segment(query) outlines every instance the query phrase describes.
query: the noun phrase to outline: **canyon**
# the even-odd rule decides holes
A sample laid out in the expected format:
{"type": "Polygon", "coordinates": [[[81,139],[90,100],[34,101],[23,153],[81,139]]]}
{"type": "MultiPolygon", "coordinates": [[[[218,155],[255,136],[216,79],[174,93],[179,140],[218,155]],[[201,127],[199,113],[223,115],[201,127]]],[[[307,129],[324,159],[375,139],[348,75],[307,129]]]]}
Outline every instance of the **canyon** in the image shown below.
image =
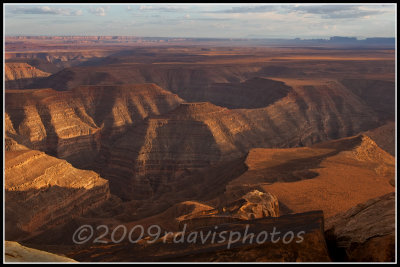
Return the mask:
{"type": "Polygon", "coordinates": [[[91,208],[98,206],[109,198],[110,195],[107,181],[99,177],[97,173],[91,171],[75,169],[68,162],[47,155],[43,152],[32,150],[6,151],[6,168],[5,199],[7,206],[5,213],[7,217],[7,230],[6,239],[13,239],[23,236],[25,237],[38,232],[44,231],[49,227],[63,223],[72,217],[81,215],[91,208]]]}
{"type": "Polygon", "coordinates": [[[5,80],[6,88],[10,88],[15,89],[22,88],[41,78],[50,76],[52,74],[41,70],[37,68],[26,63],[7,63],[4,70],[5,76],[5,80]]]}
{"type": "MultiPolygon", "coordinates": [[[[394,49],[361,49],[307,48],[260,46],[249,47],[229,46],[156,44],[138,46],[135,38],[23,38],[6,39],[4,138],[5,148],[5,215],[6,241],[15,241],[28,248],[46,251],[84,262],[117,261],[121,262],[164,261],[263,261],[267,262],[296,261],[394,261],[394,241],[395,231],[394,202],[396,187],[395,139],[396,119],[394,49]],[[202,230],[243,231],[247,224],[256,235],[277,225],[281,230],[304,231],[304,242],[249,244],[241,242],[227,249],[227,243],[213,244],[176,244],[166,235],[152,244],[146,244],[149,234],[133,245],[125,240],[113,245],[111,235],[103,236],[108,244],[74,244],[72,237],[80,225],[107,226],[112,232],[122,226],[130,229],[136,225],[143,225],[146,229],[155,224],[175,235],[186,229],[191,233],[202,230]]],[[[9,247],[19,247],[12,242],[9,247]]]]}

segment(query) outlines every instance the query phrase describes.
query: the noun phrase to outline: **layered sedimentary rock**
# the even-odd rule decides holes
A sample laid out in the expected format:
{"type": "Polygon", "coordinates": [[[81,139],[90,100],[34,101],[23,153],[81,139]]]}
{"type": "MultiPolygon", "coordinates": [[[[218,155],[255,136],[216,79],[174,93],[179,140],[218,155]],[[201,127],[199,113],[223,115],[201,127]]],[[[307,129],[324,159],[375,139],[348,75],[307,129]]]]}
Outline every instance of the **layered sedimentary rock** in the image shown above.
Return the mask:
{"type": "Polygon", "coordinates": [[[377,128],[365,132],[365,134],[375,141],[378,146],[393,156],[395,156],[395,151],[396,147],[395,140],[395,122],[393,121],[394,122],[389,122],[377,128]]]}
{"type": "Polygon", "coordinates": [[[5,79],[5,89],[17,89],[26,87],[33,82],[40,78],[47,77],[51,75],[51,73],[48,73],[26,63],[5,63],[4,69],[5,79]]]}
{"type": "Polygon", "coordinates": [[[204,210],[198,213],[193,212],[183,217],[185,219],[218,215],[230,217],[234,217],[242,220],[246,220],[267,217],[279,217],[279,203],[277,198],[273,194],[266,192],[262,192],[258,190],[253,190],[248,192],[241,197],[231,202],[213,209],[210,209],[206,211],[204,210]]]}
{"type": "MultiPolygon", "coordinates": [[[[93,61],[95,62],[111,54],[116,53],[112,50],[104,49],[81,49],[83,50],[75,49],[71,50],[67,48],[65,49],[61,48],[56,51],[52,51],[52,49],[45,45],[44,47],[39,47],[36,49],[40,51],[23,51],[16,49],[20,51],[11,51],[7,49],[5,56],[6,61],[11,63],[18,62],[25,62],[48,73],[50,74],[55,73],[69,67],[75,66],[84,63],[93,61]]],[[[18,87],[22,89],[27,87],[18,87]]]]}
{"type": "MultiPolygon", "coordinates": [[[[189,98],[198,89],[205,88],[214,83],[227,83],[244,81],[247,77],[247,73],[251,72],[255,72],[259,70],[259,66],[239,65],[227,65],[223,66],[207,65],[201,65],[201,67],[195,64],[188,65],[168,64],[131,64],[112,64],[104,66],[86,67],[76,67],[65,69],[36,84],[34,88],[40,88],[49,87],[58,90],[70,90],[80,85],[98,85],[114,83],[116,81],[126,84],[135,83],[145,83],[149,82],[154,83],[165,89],[178,94],[187,101],[197,101],[189,98]],[[103,77],[100,79],[95,79],[95,77],[103,77]]],[[[152,57],[152,62],[157,60],[152,57]]]]}
{"type": "Polygon", "coordinates": [[[207,102],[185,103],[177,96],[161,89],[155,85],[82,86],[70,91],[59,92],[50,89],[13,91],[6,92],[6,135],[20,144],[33,149],[38,149],[67,160],[79,167],[88,167],[97,158],[95,169],[111,182],[111,191],[125,199],[144,199],[168,191],[168,185],[181,183],[192,171],[240,158],[246,154],[249,149],[257,147],[289,147],[310,145],[321,141],[350,136],[379,125],[379,116],[357,96],[337,82],[329,80],[315,81],[305,80],[299,82],[287,79],[283,81],[293,88],[286,92],[288,86],[279,81],[269,83],[282,86],[283,93],[288,95],[277,99],[264,108],[230,110],[207,102]]]}
{"type": "Polygon", "coordinates": [[[145,123],[134,128],[118,140],[102,156],[100,173],[111,181],[112,190],[121,192],[120,196],[129,199],[144,199],[159,193],[158,191],[171,181],[177,181],[188,172],[224,161],[228,161],[245,155],[249,149],[257,147],[292,147],[310,145],[327,140],[354,135],[365,129],[369,129],[379,125],[379,119],[371,108],[364,104],[360,99],[337,82],[331,81],[304,81],[299,84],[293,84],[293,90],[287,95],[264,108],[250,109],[236,109],[232,110],[205,102],[183,103],[175,109],[161,116],[150,116],[145,123]]]}
{"type": "Polygon", "coordinates": [[[5,241],[4,250],[5,248],[5,262],[31,262],[29,263],[36,262],[77,262],[74,260],[69,258],[44,251],[38,250],[23,246],[16,242],[9,241],[5,241]]]}
{"type": "Polygon", "coordinates": [[[241,197],[233,201],[222,206],[207,210],[204,209],[198,212],[192,212],[180,217],[179,229],[186,228],[190,229],[214,225],[225,222],[226,223],[243,220],[248,220],[269,217],[279,217],[279,203],[277,198],[269,192],[261,192],[257,190],[251,190],[241,197]]]}
{"type": "MultiPolygon", "coordinates": [[[[367,78],[372,76],[370,72],[377,72],[387,67],[387,62],[373,62],[378,70],[370,70],[370,65],[361,62],[353,62],[355,66],[347,71],[337,73],[337,69],[349,68],[348,62],[335,62],[339,66],[327,67],[333,63],[320,62],[312,67],[307,63],[299,63],[298,61],[289,67],[284,63],[280,62],[275,65],[267,64],[218,64],[204,60],[203,64],[173,63],[165,63],[162,55],[158,60],[154,57],[146,56],[154,64],[141,63],[136,54],[129,59],[125,52],[121,52],[121,55],[114,58],[117,62],[106,66],[76,67],[67,69],[55,74],[36,84],[36,88],[45,88],[49,87],[58,90],[70,90],[80,85],[87,84],[95,85],[117,83],[139,83],[152,82],[167,90],[177,94],[188,102],[208,101],[214,104],[230,108],[258,108],[267,106],[287,94],[290,90],[288,86],[299,87],[286,82],[291,78],[309,87],[315,86],[319,81],[327,79],[338,84],[348,93],[350,92],[365,104],[372,107],[375,113],[384,118],[393,118],[394,106],[395,85],[393,81],[382,80],[367,78]],[[358,78],[338,80],[338,77],[347,77],[349,73],[358,78]],[[276,75],[279,70],[286,70],[283,75],[276,75]],[[309,84],[304,84],[303,80],[309,80],[309,84]],[[358,77],[367,73],[367,77],[358,77]],[[279,81],[272,77],[280,77],[279,81]],[[360,68],[364,68],[360,74],[360,68]]],[[[340,95],[331,100],[340,105],[340,95]]],[[[324,93],[328,89],[318,88],[316,93],[322,89],[324,93]]],[[[314,88],[305,88],[309,90],[314,88]]]]}
{"type": "Polygon", "coordinates": [[[151,196],[159,189],[163,190],[163,185],[175,181],[184,174],[186,169],[201,168],[218,161],[221,154],[219,147],[215,144],[214,137],[207,126],[200,120],[192,119],[192,116],[213,116],[213,113],[228,111],[208,103],[198,104],[182,104],[165,117],[155,118],[150,118],[143,124],[132,129],[114,143],[107,153],[104,153],[101,163],[103,167],[101,173],[111,181],[111,190],[115,189],[122,197],[138,199],[151,196]],[[193,107],[200,112],[192,112],[193,107]]]}
{"type": "Polygon", "coordinates": [[[10,240],[15,240],[19,238],[27,238],[30,234],[40,232],[60,224],[64,224],[73,218],[81,215],[90,209],[98,206],[108,199],[110,195],[107,181],[103,179],[96,173],[92,171],[76,169],[70,164],[65,161],[49,156],[42,152],[33,150],[23,150],[19,151],[5,151],[5,196],[6,208],[5,210],[6,238],[10,240]]]}
{"type": "Polygon", "coordinates": [[[247,171],[237,178],[228,183],[226,187],[226,192],[233,192],[248,187],[260,186],[264,191],[274,194],[279,200],[281,214],[319,209],[323,210],[326,217],[331,217],[337,213],[348,209],[371,198],[395,191],[393,184],[395,173],[395,158],[381,149],[368,136],[360,135],[358,136],[331,141],[309,147],[282,149],[252,149],[247,156],[245,163],[248,167],[247,171]]]}
{"type": "Polygon", "coordinates": [[[71,252],[67,256],[79,261],[193,261],[200,262],[207,261],[222,262],[220,261],[271,262],[320,261],[325,262],[330,260],[323,232],[323,215],[321,211],[290,215],[274,218],[266,218],[221,224],[191,230],[180,234],[177,238],[183,237],[184,242],[173,242],[173,238],[165,240],[161,238],[152,244],[146,242],[153,239],[146,238],[137,243],[124,242],[106,248],[102,246],[95,246],[71,252]],[[233,232],[237,232],[234,237],[229,240],[229,236],[233,232]],[[213,243],[212,235],[216,236],[213,243]]]}
{"type": "Polygon", "coordinates": [[[341,81],[341,83],[352,92],[361,98],[366,103],[373,108],[376,113],[379,114],[382,119],[386,119],[395,120],[395,82],[389,81],[376,80],[366,79],[346,79],[341,81]]]}
{"type": "Polygon", "coordinates": [[[26,63],[6,63],[5,66],[5,81],[10,81],[22,79],[26,79],[42,77],[47,77],[52,74],[43,71],[26,63]]]}
{"type": "Polygon", "coordinates": [[[371,199],[335,216],[328,219],[325,226],[328,240],[334,247],[336,255],[340,260],[355,261],[373,262],[377,261],[382,262],[395,262],[395,192],[371,199]]]}
{"type": "Polygon", "coordinates": [[[113,135],[125,130],[129,126],[139,123],[148,116],[154,114],[161,114],[177,106],[181,101],[178,97],[151,84],[143,85],[107,86],[83,86],[72,91],[64,92],[58,92],[51,89],[29,90],[18,90],[6,91],[6,125],[5,134],[19,143],[33,149],[41,150],[58,157],[70,160],[80,166],[85,166],[91,162],[97,154],[100,148],[101,138],[110,139],[113,135]]]}
{"type": "MultiPolygon", "coordinates": [[[[269,216],[274,217],[279,217],[279,206],[278,199],[273,194],[266,192],[266,193],[258,191],[259,190],[254,190],[249,192],[241,198],[245,201],[239,201],[243,203],[241,205],[236,212],[237,216],[242,219],[251,219],[267,217],[269,216]]],[[[228,210],[228,207],[224,209],[232,212],[236,211],[231,207],[236,205],[231,205],[228,210]]]]}
{"type": "Polygon", "coordinates": [[[21,145],[18,143],[13,139],[6,136],[4,140],[5,146],[5,150],[8,151],[28,150],[29,150],[26,146],[22,145],[21,145]]]}

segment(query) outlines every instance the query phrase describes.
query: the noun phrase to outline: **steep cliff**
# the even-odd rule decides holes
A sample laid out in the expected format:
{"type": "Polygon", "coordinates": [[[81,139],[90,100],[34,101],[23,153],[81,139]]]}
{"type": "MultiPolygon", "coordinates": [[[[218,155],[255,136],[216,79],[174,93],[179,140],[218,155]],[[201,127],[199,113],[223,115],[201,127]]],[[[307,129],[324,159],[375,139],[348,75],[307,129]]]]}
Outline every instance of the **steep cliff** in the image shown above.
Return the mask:
{"type": "Polygon", "coordinates": [[[51,74],[43,71],[26,63],[7,63],[6,62],[4,72],[5,70],[5,81],[9,81],[21,79],[25,79],[50,76],[51,74]]]}
{"type": "Polygon", "coordinates": [[[5,63],[4,69],[5,85],[5,89],[15,89],[24,88],[28,86],[32,83],[40,78],[47,77],[51,75],[51,73],[45,72],[37,68],[26,63],[5,63]]]}
{"type": "Polygon", "coordinates": [[[369,136],[372,139],[376,142],[378,146],[393,156],[395,156],[395,151],[396,147],[395,136],[396,124],[394,121],[390,122],[389,120],[389,122],[377,128],[365,132],[365,135],[369,136]]]}
{"type": "Polygon", "coordinates": [[[111,181],[111,191],[127,199],[142,199],[157,195],[162,192],[171,181],[177,182],[193,170],[208,167],[214,164],[239,158],[245,155],[249,149],[260,147],[273,147],[278,148],[310,145],[323,141],[355,135],[362,131],[379,125],[379,120],[371,108],[362,103],[360,99],[336,82],[326,81],[311,85],[306,80],[305,84],[294,84],[292,92],[264,108],[250,109],[236,109],[232,110],[214,105],[208,102],[182,103],[175,109],[160,116],[151,116],[142,124],[132,128],[123,136],[105,148],[98,163],[101,174],[111,181]]]}
{"type": "Polygon", "coordinates": [[[72,91],[64,92],[58,92],[51,89],[29,90],[12,90],[6,91],[5,101],[6,105],[6,123],[5,134],[19,143],[33,149],[37,149],[58,157],[69,160],[78,166],[83,167],[91,163],[100,149],[101,139],[108,139],[129,127],[140,122],[149,115],[161,114],[177,106],[182,100],[178,97],[152,84],[142,85],[108,86],[83,86],[72,91]]]}
{"type": "Polygon", "coordinates": [[[109,198],[110,194],[109,191],[108,182],[93,171],[82,170],[73,168],[70,164],[65,161],[49,156],[42,152],[31,150],[22,150],[20,151],[6,151],[5,156],[5,197],[6,207],[5,211],[6,223],[6,239],[13,240],[20,238],[28,238],[30,234],[37,233],[58,225],[64,224],[73,218],[81,215],[90,209],[99,205],[109,198]]]}

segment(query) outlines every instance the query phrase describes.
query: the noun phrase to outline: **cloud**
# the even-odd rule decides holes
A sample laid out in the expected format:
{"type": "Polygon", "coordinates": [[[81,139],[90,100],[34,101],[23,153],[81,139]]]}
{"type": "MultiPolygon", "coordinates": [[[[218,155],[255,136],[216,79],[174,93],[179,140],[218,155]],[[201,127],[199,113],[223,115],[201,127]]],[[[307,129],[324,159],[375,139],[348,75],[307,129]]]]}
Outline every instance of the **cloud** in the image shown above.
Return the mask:
{"type": "Polygon", "coordinates": [[[366,17],[372,15],[376,15],[381,14],[387,12],[381,9],[369,10],[365,10],[362,6],[350,5],[299,5],[295,6],[289,7],[289,11],[306,14],[316,14],[321,15],[321,18],[326,19],[333,19],[352,18],[356,19],[357,18],[361,18],[366,17]]]}
{"type": "Polygon", "coordinates": [[[154,11],[169,12],[173,12],[185,10],[189,7],[184,6],[166,5],[141,5],[138,9],[144,11],[149,10],[154,11]]]}
{"type": "Polygon", "coordinates": [[[9,9],[9,13],[10,12],[14,14],[45,14],[54,15],[73,16],[78,16],[82,15],[82,10],[75,10],[68,8],[58,8],[46,6],[39,6],[35,7],[14,7],[9,9]]]}
{"type": "Polygon", "coordinates": [[[277,9],[277,6],[269,5],[261,5],[255,6],[251,5],[249,6],[243,6],[231,7],[230,9],[226,9],[213,11],[206,11],[206,13],[261,13],[273,11],[277,9]]]}
{"type": "Polygon", "coordinates": [[[366,6],[369,8],[367,10],[365,6],[357,5],[326,5],[322,4],[318,5],[306,5],[299,4],[295,5],[249,5],[237,6],[226,9],[210,11],[203,12],[206,13],[214,13],[237,14],[266,13],[272,13],[287,14],[292,13],[303,14],[320,15],[321,18],[326,19],[355,18],[363,18],[368,16],[381,14],[387,12],[381,8],[384,6],[366,6]]]}
{"type": "Polygon", "coordinates": [[[108,6],[104,7],[91,7],[87,10],[91,13],[97,16],[106,16],[106,12],[108,11],[110,7],[108,6]]]}
{"type": "Polygon", "coordinates": [[[78,16],[80,16],[84,13],[83,12],[82,10],[78,10],[74,13],[78,16]]]}

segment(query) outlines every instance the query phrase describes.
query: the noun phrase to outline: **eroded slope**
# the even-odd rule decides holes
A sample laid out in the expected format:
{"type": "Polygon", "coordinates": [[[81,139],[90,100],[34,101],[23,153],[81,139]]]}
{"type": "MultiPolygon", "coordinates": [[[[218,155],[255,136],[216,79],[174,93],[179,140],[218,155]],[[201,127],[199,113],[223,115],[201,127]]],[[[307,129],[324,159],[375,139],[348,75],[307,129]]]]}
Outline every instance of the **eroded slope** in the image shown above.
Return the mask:
{"type": "Polygon", "coordinates": [[[92,171],[76,169],[72,165],[65,161],[49,156],[42,152],[33,150],[23,150],[19,151],[6,151],[5,156],[5,195],[6,207],[5,211],[6,221],[6,239],[11,240],[18,238],[27,238],[32,234],[40,232],[60,224],[64,224],[73,218],[81,215],[90,209],[100,205],[110,197],[108,181],[102,178],[96,173],[92,171]]]}
{"type": "Polygon", "coordinates": [[[178,97],[152,84],[143,85],[107,86],[83,86],[72,91],[64,92],[58,92],[51,89],[29,90],[14,90],[6,91],[5,101],[6,105],[6,113],[5,117],[6,123],[5,131],[6,135],[21,144],[33,149],[37,149],[58,157],[69,160],[79,166],[88,166],[96,156],[100,148],[101,139],[108,140],[133,125],[141,123],[147,116],[164,113],[176,107],[182,100],[178,97]]]}

